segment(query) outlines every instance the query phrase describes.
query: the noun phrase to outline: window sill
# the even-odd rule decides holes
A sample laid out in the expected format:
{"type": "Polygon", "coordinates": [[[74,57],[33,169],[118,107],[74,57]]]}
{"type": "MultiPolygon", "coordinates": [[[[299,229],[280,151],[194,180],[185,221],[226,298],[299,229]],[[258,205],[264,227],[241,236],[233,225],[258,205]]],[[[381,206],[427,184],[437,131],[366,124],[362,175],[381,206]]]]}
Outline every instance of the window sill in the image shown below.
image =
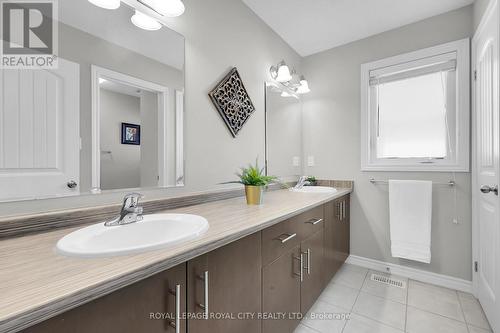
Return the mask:
{"type": "Polygon", "coordinates": [[[386,171],[395,172],[448,172],[467,173],[471,172],[469,166],[463,167],[465,166],[435,165],[410,165],[406,166],[398,165],[368,165],[360,167],[362,172],[366,171],[367,172],[371,171],[382,172],[386,171]]]}

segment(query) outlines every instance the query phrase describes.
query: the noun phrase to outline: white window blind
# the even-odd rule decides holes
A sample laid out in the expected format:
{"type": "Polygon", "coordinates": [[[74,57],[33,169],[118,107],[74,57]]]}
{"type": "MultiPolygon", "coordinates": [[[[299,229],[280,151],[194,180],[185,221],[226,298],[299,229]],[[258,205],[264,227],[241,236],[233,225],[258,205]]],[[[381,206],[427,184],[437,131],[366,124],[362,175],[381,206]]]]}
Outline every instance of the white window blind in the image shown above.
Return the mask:
{"type": "Polygon", "coordinates": [[[368,170],[425,171],[468,170],[468,158],[469,70],[468,39],[389,58],[362,65],[362,170],[368,170]]]}

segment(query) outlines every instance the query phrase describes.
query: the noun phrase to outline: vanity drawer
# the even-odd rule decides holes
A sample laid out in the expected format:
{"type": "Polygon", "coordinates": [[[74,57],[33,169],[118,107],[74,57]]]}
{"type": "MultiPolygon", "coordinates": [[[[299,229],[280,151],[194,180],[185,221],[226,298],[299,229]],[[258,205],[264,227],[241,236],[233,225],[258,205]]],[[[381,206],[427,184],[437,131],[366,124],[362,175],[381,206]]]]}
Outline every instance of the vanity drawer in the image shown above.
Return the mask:
{"type": "Polygon", "coordinates": [[[262,231],[262,264],[264,266],[271,262],[299,244],[300,244],[302,237],[300,228],[293,218],[292,218],[270,227],[262,231]]]}
{"type": "Polygon", "coordinates": [[[319,206],[266,229],[262,231],[262,247],[263,265],[266,265],[282,255],[300,243],[300,242],[324,227],[323,217],[323,206],[319,206]]]}
{"type": "Polygon", "coordinates": [[[316,233],[324,228],[324,207],[325,206],[321,205],[298,215],[290,219],[297,225],[297,227],[301,240],[303,240],[316,233]]]}

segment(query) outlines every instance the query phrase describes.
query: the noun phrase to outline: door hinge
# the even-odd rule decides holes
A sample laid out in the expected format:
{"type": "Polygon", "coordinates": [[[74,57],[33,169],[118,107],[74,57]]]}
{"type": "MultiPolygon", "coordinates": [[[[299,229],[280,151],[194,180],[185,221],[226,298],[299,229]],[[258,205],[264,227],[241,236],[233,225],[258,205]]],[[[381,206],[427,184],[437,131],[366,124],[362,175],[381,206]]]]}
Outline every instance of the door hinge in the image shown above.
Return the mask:
{"type": "Polygon", "coordinates": [[[474,271],[477,272],[478,272],[478,263],[476,260],[474,263],[474,271]]]}
{"type": "Polygon", "coordinates": [[[477,81],[477,70],[474,70],[474,80],[477,81]]]}

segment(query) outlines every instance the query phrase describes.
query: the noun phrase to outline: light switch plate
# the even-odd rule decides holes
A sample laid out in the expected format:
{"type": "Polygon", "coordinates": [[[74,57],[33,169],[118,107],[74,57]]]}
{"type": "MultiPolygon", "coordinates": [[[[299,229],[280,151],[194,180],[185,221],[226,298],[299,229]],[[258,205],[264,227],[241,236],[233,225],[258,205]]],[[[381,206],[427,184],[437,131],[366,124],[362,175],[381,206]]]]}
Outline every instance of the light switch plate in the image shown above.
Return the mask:
{"type": "Polygon", "coordinates": [[[298,156],[294,156],[292,160],[292,165],[296,167],[300,166],[300,157],[298,156]]]}

